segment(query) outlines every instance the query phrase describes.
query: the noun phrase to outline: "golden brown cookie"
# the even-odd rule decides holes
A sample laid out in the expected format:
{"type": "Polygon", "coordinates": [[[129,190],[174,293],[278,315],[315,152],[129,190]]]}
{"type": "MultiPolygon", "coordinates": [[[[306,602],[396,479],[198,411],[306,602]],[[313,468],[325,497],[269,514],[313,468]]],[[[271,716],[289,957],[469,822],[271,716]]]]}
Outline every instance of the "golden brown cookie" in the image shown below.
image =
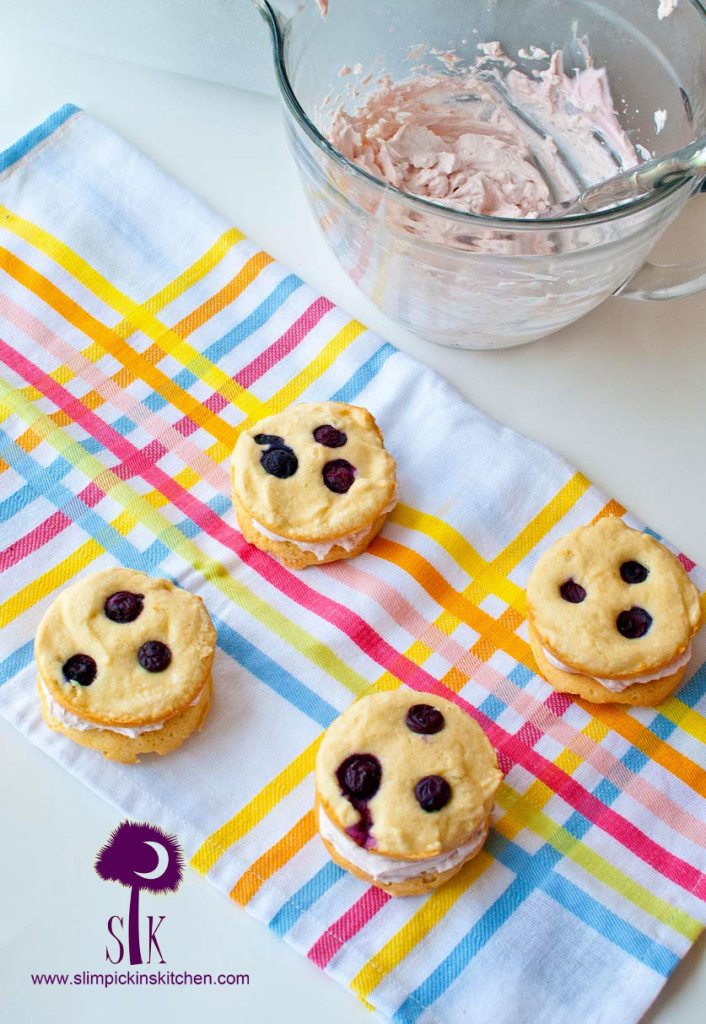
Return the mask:
{"type": "Polygon", "coordinates": [[[539,559],[528,581],[527,598],[530,642],[540,671],[555,688],[600,703],[613,701],[636,705],[651,705],[665,699],[683,680],[691,651],[691,640],[702,622],[699,595],[679,560],[652,536],[629,528],[617,517],[606,517],[591,525],[580,527],[561,537],[539,559]]]}
{"type": "Polygon", "coordinates": [[[501,779],[494,750],[479,725],[455,704],[435,695],[419,694],[405,688],[360,698],[327,729],[316,759],[316,796],[319,833],[336,863],[363,879],[394,894],[421,893],[440,886],[481,850],[487,833],[495,795],[501,779]]]}
{"type": "Polygon", "coordinates": [[[66,588],[49,606],[36,633],[35,650],[43,712],[49,725],[78,742],[125,761],[135,760],[134,754],[150,751],[165,752],[181,743],[193,728],[200,727],[210,703],[210,673],[215,650],[216,634],[202,599],[165,581],[129,569],[115,568],[89,576],[66,588]]]}
{"type": "Polygon", "coordinates": [[[300,403],[265,419],[240,435],[233,453],[231,467],[234,508],[242,533],[250,543],[275,555],[288,566],[297,568],[354,556],[364,550],[381,528],[397,499],[395,461],[386,450],[378,426],[369,411],[341,402],[300,403]]]}

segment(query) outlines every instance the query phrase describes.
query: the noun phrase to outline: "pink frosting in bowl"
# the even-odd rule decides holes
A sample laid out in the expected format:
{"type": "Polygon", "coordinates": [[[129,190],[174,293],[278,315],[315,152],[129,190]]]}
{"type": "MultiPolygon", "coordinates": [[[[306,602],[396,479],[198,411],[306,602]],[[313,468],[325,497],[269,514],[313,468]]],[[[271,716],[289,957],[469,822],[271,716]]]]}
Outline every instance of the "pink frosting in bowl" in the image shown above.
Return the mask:
{"type": "Polygon", "coordinates": [[[374,90],[356,104],[350,99],[328,113],[328,138],[342,155],[375,177],[403,192],[458,210],[497,217],[525,219],[540,217],[554,202],[575,196],[586,184],[597,182],[639,162],[635,148],[621,127],[613,106],[606,70],[594,68],[587,52],[583,69],[565,75],[560,50],[553,54],[543,70],[519,71],[496,43],[481,44],[482,54],[474,68],[436,74],[420,73],[396,82],[387,74],[377,78],[374,90]]]}

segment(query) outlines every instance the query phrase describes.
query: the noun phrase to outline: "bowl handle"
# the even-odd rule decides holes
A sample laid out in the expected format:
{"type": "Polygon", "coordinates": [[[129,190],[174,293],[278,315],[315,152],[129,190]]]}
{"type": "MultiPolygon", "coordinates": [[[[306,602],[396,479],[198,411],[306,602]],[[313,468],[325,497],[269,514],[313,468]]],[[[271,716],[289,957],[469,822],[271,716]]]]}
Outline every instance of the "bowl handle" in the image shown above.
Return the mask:
{"type": "MultiPolygon", "coordinates": [[[[685,297],[706,289],[706,258],[677,264],[658,264],[647,260],[638,271],[618,288],[614,294],[630,299],[653,299],[658,300],[685,297]]],[[[697,192],[706,193],[706,180],[705,178],[697,192]]],[[[704,203],[705,199],[698,202],[704,203]]]]}
{"type": "Polygon", "coordinates": [[[688,296],[706,289],[706,260],[693,261],[682,264],[670,265],[654,264],[648,261],[613,294],[630,299],[648,299],[661,300],[688,296]]]}

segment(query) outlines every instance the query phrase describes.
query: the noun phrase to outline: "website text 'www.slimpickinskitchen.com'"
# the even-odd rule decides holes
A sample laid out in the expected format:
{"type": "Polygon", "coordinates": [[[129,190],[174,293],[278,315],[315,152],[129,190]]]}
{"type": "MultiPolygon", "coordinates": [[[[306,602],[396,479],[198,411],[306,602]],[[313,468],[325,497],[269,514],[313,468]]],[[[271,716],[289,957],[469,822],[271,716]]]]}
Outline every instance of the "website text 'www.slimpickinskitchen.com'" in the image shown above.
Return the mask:
{"type": "Polygon", "coordinates": [[[112,987],[143,986],[250,986],[250,976],[246,973],[219,973],[215,975],[208,972],[175,971],[171,970],[150,972],[133,970],[106,972],[91,972],[85,971],[70,973],[29,973],[33,986],[90,986],[108,988],[112,987]]]}

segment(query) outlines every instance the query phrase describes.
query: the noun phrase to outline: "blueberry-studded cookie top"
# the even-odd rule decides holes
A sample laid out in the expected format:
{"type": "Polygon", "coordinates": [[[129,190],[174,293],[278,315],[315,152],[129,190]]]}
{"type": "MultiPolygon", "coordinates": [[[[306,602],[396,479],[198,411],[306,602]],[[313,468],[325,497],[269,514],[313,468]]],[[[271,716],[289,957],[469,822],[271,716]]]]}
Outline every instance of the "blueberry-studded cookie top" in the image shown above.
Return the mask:
{"type": "Polygon", "coordinates": [[[232,468],[234,492],[254,521],[287,539],[305,541],[323,541],[349,534],[370,525],[393,502],[396,489],[394,458],[384,449],[382,437],[373,417],[367,410],[340,402],[298,403],[282,412],[264,419],[240,436],[233,453],[232,468]]]}
{"type": "Polygon", "coordinates": [[[41,681],[59,704],[84,719],[106,725],[132,726],[160,721],[191,704],[203,687],[209,674],[215,648],[215,632],[202,599],[165,581],[129,569],[117,568],[93,574],[64,589],[46,611],[35,638],[35,656],[41,681]]]}
{"type": "Polygon", "coordinates": [[[587,675],[626,679],[667,665],[686,649],[702,618],[698,593],[678,559],[653,537],[630,528],[616,517],[605,517],[594,524],[578,528],[560,538],[540,557],[529,579],[527,591],[528,616],[544,648],[568,666],[587,675]]]}
{"type": "Polygon", "coordinates": [[[484,822],[490,812],[501,777],[494,750],[480,726],[455,704],[436,696],[421,694],[405,688],[396,691],[370,695],[354,703],[327,729],[316,759],[316,789],[319,802],[332,821],[366,850],[401,859],[421,859],[458,848],[484,822]]]}

